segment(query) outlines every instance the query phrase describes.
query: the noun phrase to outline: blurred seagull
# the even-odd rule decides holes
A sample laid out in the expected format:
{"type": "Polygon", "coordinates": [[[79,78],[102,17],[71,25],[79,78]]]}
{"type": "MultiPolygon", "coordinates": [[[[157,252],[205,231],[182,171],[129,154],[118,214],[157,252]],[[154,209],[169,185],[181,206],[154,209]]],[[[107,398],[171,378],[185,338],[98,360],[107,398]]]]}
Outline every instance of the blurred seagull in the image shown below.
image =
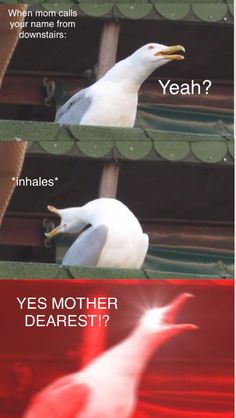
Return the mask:
{"type": "Polygon", "coordinates": [[[57,209],[52,206],[48,206],[48,210],[55,213],[61,217],[61,224],[50,232],[45,234],[49,239],[61,233],[79,233],[85,226],[90,225],[74,242],[65,255],[62,264],[65,265],[89,266],[123,268],[141,268],[147,252],[149,240],[147,235],[143,233],[140,223],[131,211],[122,203],[116,199],[108,198],[101,198],[92,201],[81,207],[62,209],[57,209]]]}
{"type": "Polygon", "coordinates": [[[174,323],[175,316],[182,307],[194,295],[187,293],[182,293],[166,306],[152,309],[145,313],[128,337],[96,358],[86,367],[80,371],[61,378],[48,386],[33,398],[23,418],[129,418],[133,417],[137,399],[137,390],[144,371],[152,355],[157,349],[175,336],[184,332],[199,329],[196,325],[187,323],[178,325],[174,323]]]}
{"type": "Polygon", "coordinates": [[[185,58],[177,52],[185,52],[184,46],[178,45],[168,47],[164,45],[156,43],[149,43],[138,49],[130,56],[114,65],[105,75],[91,86],[80,91],[73,95],[57,112],[55,121],[61,124],[88,125],[126,127],[133,127],[135,122],[138,102],[138,91],[141,85],[150,74],[156,69],[173,60],[182,60],[185,58]]]}

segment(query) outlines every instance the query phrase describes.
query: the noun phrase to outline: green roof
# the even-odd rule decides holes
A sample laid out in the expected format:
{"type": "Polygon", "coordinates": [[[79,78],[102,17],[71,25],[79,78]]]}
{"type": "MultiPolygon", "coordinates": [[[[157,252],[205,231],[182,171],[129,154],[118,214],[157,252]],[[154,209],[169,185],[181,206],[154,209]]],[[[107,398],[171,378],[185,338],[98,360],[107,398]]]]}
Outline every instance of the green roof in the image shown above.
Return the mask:
{"type": "Polygon", "coordinates": [[[200,134],[180,132],[159,131],[150,129],[132,128],[89,127],[72,125],[68,126],[63,126],[50,122],[0,121],[0,141],[24,140],[29,142],[28,152],[37,153],[47,153],[55,155],[63,155],[104,159],[152,160],[154,161],[163,160],[176,162],[179,161],[209,163],[233,164],[233,142],[227,134],[217,135],[200,134]]]}
{"type": "MultiPolygon", "coordinates": [[[[71,8],[75,9],[79,11],[80,16],[85,16],[97,18],[130,19],[144,19],[161,20],[165,19],[173,21],[200,21],[212,23],[219,22],[228,23],[232,23],[233,9],[233,0],[209,0],[205,2],[197,0],[183,0],[179,2],[172,0],[165,0],[151,1],[147,0],[129,1],[100,0],[93,2],[90,0],[63,0],[62,2],[48,1],[37,1],[33,0],[25,2],[35,7],[47,10],[65,10],[71,8]]],[[[7,0],[0,3],[14,4],[18,1],[7,0]]],[[[22,4],[22,1],[17,2],[22,4]]]]}
{"type": "Polygon", "coordinates": [[[89,268],[81,267],[66,267],[55,264],[17,262],[0,262],[0,279],[66,279],[83,278],[100,279],[106,279],[131,278],[135,279],[182,278],[233,278],[233,257],[232,253],[222,252],[214,252],[199,250],[195,250],[161,247],[151,247],[147,256],[142,270],[128,269],[89,268]]]}
{"type": "Polygon", "coordinates": [[[113,269],[97,268],[61,267],[55,264],[48,264],[13,262],[0,262],[0,279],[76,279],[123,279],[127,278],[134,279],[151,279],[180,278],[193,278],[197,279],[206,278],[206,279],[213,278],[231,278],[231,274],[213,274],[199,274],[177,273],[171,273],[159,271],[127,269],[113,269]]]}

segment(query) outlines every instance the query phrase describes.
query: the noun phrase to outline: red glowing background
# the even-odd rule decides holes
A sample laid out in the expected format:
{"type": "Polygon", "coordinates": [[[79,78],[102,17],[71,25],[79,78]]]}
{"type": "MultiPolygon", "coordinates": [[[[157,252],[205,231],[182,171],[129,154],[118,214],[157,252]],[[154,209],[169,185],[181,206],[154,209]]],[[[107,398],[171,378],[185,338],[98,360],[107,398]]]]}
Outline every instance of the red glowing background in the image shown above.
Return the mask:
{"type": "MultiPolygon", "coordinates": [[[[181,292],[191,292],[196,297],[188,303],[178,315],[177,322],[188,322],[199,326],[199,331],[182,334],[168,342],[155,353],[143,376],[139,390],[137,407],[133,418],[220,418],[233,418],[233,280],[167,280],[100,280],[32,281],[22,280],[1,282],[0,309],[0,329],[1,335],[0,358],[0,417],[21,417],[31,397],[46,385],[59,377],[75,371],[87,364],[104,350],[120,341],[128,335],[146,309],[165,305],[181,292]],[[109,296],[118,298],[118,309],[99,313],[111,315],[106,327],[66,328],[25,328],[23,318],[26,311],[20,311],[16,298],[27,296],[45,297],[90,296],[109,296]]],[[[51,314],[50,310],[44,311],[36,309],[29,314],[51,314]]],[[[68,313],[78,314],[76,310],[68,313]]]]}

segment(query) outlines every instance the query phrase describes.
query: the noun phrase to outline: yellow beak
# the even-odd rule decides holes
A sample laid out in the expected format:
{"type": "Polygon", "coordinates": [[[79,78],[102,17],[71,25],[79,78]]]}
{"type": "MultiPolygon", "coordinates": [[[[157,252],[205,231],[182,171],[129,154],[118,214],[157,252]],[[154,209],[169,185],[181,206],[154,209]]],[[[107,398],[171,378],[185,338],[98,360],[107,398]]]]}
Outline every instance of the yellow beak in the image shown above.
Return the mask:
{"type": "Polygon", "coordinates": [[[47,208],[50,212],[54,213],[60,216],[58,212],[58,209],[53,206],[49,205],[48,204],[47,208]]]}
{"type": "Polygon", "coordinates": [[[185,52],[185,48],[183,46],[179,45],[174,45],[176,46],[171,46],[164,49],[163,50],[156,53],[155,52],[155,56],[159,56],[170,60],[183,60],[184,58],[184,56],[183,55],[175,54],[175,53],[180,51],[185,52]]]}
{"type": "Polygon", "coordinates": [[[60,233],[60,229],[59,226],[53,229],[53,230],[48,233],[45,233],[45,235],[46,237],[51,239],[52,238],[56,236],[60,233]]]}
{"type": "MultiPolygon", "coordinates": [[[[52,238],[56,236],[60,233],[60,226],[58,226],[51,231],[49,233],[45,233],[45,235],[46,237],[51,239],[52,238]]],[[[55,206],[48,205],[47,208],[50,212],[57,214],[59,217],[60,215],[57,208],[53,207],[55,206]]]]}

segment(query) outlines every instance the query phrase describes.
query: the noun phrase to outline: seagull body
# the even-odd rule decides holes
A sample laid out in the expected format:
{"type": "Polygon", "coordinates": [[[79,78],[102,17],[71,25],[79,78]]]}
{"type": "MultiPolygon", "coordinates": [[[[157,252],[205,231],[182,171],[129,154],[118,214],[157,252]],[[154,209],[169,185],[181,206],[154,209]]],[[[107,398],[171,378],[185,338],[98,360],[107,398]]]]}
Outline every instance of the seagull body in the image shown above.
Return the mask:
{"type": "Polygon", "coordinates": [[[105,267],[140,268],[142,265],[147,252],[149,240],[147,235],[143,233],[140,223],[131,211],[122,203],[116,199],[108,198],[100,198],[92,201],[81,207],[64,209],[59,210],[51,206],[47,206],[49,210],[57,214],[61,217],[61,224],[46,235],[50,238],[60,233],[77,233],[87,225],[92,225],[82,233],[74,242],[65,255],[62,264],[67,265],[90,266],[105,267]]]}
{"type": "Polygon", "coordinates": [[[117,85],[107,80],[100,81],[90,87],[77,93],[60,109],[55,122],[63,124],[95,125],[125,127],[131,127],[134,125],[138,100],[137,92],[123,93],[123,85],[117,85]],[[85,106],[86,107],[82,108],[82,98],[85,106]],[[81,114],[82,110],[85,113],[81,114]]]}
{"type": "Polygon", "coordinates": [[[104,76],[91,86],[80,91],[73,95],[58,111],[56,115],[56,122],[63,124],[89,125],[125,127],[133,127],[135,122],[137,110],[138,98],[138,92],[141,85],[150,74],[157,68],[167,63],[172,60],[181,60],[185,57],[174,53],[180,51],[185,51],[183,47],[179,45],[169,47],[156,43],[152,43],[143,46],[136,51],[130,56],[114,65],[104,76]]]}
{"type": "Polygon", "coordinates": [[[168,305],[164,307],[152,309],[146,312],[130,335],[118,344],[100,355],[81,371],[66,376],[48,386],[33,399],[26,413],[23,418],[131,418],[136,405],[138,387],[143,373],[153,353],[163,344],[174,336],[189,330],[197,329],[197,326],[190,324],[174,324],[173,321],[177,312],[187,300],[194,295],[182,293],[168,305]]]}

